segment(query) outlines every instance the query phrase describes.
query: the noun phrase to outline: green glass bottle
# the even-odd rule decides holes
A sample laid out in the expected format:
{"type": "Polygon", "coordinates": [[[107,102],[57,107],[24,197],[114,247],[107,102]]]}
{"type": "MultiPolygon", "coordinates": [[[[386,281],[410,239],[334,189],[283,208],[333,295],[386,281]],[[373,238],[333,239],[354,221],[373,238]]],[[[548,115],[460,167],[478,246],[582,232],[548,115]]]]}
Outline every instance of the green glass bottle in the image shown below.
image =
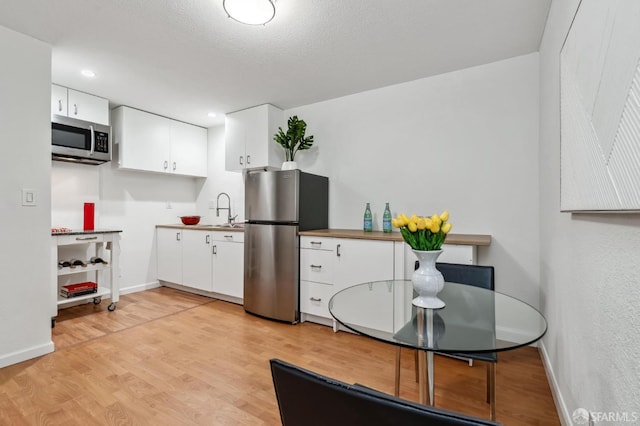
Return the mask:
{"type": "Polygon", "coordinates": [[[367,202],[364,214],[364,223],[363,230],[366,232],[371,232],[373,223],[372,215],[370,207],[370,203],[367,202]]]}
{"type": "Polygon", "coordinates": [[[392,217],[389,206],[389,204],[387,201],[383,215],[383,232],[386,233],[391,233],[392,231],[392,225],[391,221],[392,217]]]}

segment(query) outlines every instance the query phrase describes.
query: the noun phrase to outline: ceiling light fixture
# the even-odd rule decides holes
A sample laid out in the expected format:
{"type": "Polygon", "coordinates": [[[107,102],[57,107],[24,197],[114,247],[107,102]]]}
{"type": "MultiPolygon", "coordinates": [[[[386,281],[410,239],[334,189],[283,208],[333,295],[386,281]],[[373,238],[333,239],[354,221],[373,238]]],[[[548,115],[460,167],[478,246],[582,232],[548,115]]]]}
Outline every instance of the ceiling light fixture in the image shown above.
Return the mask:
{"type": "Polygon", "coordinates": [[[223,7],[229,18],[233,19],[241,23],[252,25],[263,25],[271,21],[275,15],[275,7],[272,0],[223,0],[223,7]]]}
{"type": "Polygon", "coordinates": [[[208,115],[208,117],[215,118],[216,116],[217,115],[213,112],[209,112],[208,115]]]}
{"type": "Polygon", "coordinates": [[[84,69],[85,70],[81,70],[81,74],[86,77],[91,78],[93,78],[97,75],[92,70],[84,69]]]}

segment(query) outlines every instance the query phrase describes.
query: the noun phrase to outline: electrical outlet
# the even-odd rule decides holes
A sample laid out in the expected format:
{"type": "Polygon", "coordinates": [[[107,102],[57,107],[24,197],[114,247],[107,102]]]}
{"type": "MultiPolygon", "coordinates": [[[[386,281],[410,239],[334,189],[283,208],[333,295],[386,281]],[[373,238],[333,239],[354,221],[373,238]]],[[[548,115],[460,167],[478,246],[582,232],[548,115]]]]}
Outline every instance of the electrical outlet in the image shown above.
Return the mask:
{"type": "Polygon", "coordinates": [[[207,208],[211,209],[215,209],[216,208],[215,205],[215,200],[210,200],[209,203],[209,207],[207,208]]]}
{"type": "Polygon", "coordinates": [[[36,206],[37,204],[37,193],[35,189],[22,189],[22,206],[36,206]]]}
{"type": "Polygon", "coordinates": [[[170,201],[167,201],[166,205],[166,209],[172,209],[172,205],[170,201]]]}

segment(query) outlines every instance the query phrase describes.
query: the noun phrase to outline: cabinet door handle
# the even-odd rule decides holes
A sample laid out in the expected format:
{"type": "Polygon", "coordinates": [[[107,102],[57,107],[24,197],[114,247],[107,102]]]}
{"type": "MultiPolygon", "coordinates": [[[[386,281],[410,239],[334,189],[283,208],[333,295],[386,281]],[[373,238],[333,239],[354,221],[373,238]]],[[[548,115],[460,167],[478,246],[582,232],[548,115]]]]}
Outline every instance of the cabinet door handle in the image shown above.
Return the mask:
{"type": "Polygon", "coordinates": [[[240,165],[244,165],[243,160],[243,156],[241,156],[240,155],[239,160],[240,165]]]}
{"type": "Polygon", "coordinates": [[[309,299],[313,302],[321,302],[322,299],[320,298],[309,297],[311,298],[309,299]]]}
{"type": "Polygon", "coordinates": [[[316,241],[310,241],[310,244],[313,245],[321,246],[322,242],[316,241]]]}
{"type": "Polygon", "coordinates": [[[336,251],[337,258],[338,257],[342,256],[341,255],[340,248],[341,250],[341,244],[337,244],[336,251]]]}
{"type": "Polygon", "coordinates": [[[313,268],[321,269],[322,267],[322,265],[317,265],[311,264],[310,267],[313,268]]]}
{"type": "Polygon", "coordinates": [[[74,115],[77,115],[78,113],[78,111],[77,104],[74,104],[74,115]]]}
{"type": "Polygon", "coordinates": [[[58,109],[61,113],[62,109],[62,101],[63,100],[59,99],[58,103],[59,105],[58,104],[58,109]]]}
{"type": "Polygon", "coordinates": [[[206,236],[205,240],[206,244],[210,244],[210,235],[206,235],[206,236]]]}
{"type": "Polygon", "coordinates": [[[180,241],[180,232],[177,232],[176,235],[176,241],[180,241]]]}
{"type": "Polygon", "coordinates": [[[233,236],[231,235],[224,235],[225,240],[226,239],[233,240],[233,236]]]}
{"type": "Polygon", "coordinates": [[[217,254],[217,245],[213,245],[212,249],[212,253],[215,254],[217,254]]]}
{"type": "Polygon", "coordinates": [[[176,169],[176,162],[173,162],[173,171],[177,170],[176,169]]]}
{"type": "Polygon", "coordinates": [[[164,170],[167,170],[168,168],[168,162],[165,160],[163,163],[164,170]]]}
{"type": "Polygon", "coordinates": [[[251,164],[250,163],[250,155],[247,155],[247,165],[251,164]]]}
{"type": "Polygon", "coordinates": [[[91,237],[76,237],[76,240],[80,241],[95,240],[97,239],[97,236],[93,236],[91,237]]]}

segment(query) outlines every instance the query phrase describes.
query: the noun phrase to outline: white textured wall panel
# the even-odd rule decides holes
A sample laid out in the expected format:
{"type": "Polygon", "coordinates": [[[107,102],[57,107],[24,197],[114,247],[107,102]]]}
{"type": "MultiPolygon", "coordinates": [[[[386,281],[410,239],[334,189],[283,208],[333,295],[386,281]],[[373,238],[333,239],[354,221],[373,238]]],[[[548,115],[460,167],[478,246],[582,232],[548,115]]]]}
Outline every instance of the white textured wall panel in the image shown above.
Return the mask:
{"type": "Polygon", "coordinates": [[[637,67],[630,92],[626,102],[609,162],[609,167],[612,179],[617,187],[619,197],[623,206],[640,206],[640,145],[639,141],[640,129],[640,62],[637,67]]]}
{"type": "Polygon", "coordinates": [[[640,25],[640,2],[632,0],[619,0],[603,2],[596,0],[582,0],[561,52],[561,211],[575,211],[640,210],[640,165],[638,161],[640,149],[639,93],[640,25]]]}

